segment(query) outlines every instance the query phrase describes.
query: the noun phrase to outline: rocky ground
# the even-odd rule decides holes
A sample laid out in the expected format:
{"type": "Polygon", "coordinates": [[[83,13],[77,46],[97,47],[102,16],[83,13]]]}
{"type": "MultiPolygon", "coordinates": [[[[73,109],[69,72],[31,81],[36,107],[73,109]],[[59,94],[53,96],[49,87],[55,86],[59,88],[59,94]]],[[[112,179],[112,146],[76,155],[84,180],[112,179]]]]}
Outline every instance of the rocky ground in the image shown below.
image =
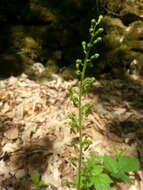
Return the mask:
{"type": "MultiPolygon", "coordinates": [[[[34,174],[38,175],[45,181],[46,185],[40,189],[47,190],[70,190],[64,184],[65,179],[72,179],[76,169],[70,164],[68,158],[75,154],[70,145],[71,139],[75,137],[71,134],[69,125],[68,114],[72,112],[74,108],[69,98],[67,87],[71,84],[78,85],[78,80],[72,80],[66,81],[57,75],[53,75],[53,79],[49,81],[37,82],[28,79],[27,75],[23,74],[18,77],[11,77],[4,80],[0,80],[0,152],[0,190],[32,190],[39,189],[32,183],[31,176],[34,174]]],[[[143,167],[143,86],[143,80],[134,78],[129,80],[101,80],[96,82],[92,90],[87,97],[94,105],[93,111],[90,115],[85,130],[87,134],[91,137],[93,143],[89,147],[85,154],[86,157],[90,151],[94,151],[99,154],[105,154],[103,153],[113,154],[113,149],[117,149],[122,151],[128,155],[135,156],[140,159],[141,167],[143,167]]],[[[120,183],[121,190],[143,190],[143,174],[142,169],[132,176],[134,184],[130,186],[120,183]]]]}

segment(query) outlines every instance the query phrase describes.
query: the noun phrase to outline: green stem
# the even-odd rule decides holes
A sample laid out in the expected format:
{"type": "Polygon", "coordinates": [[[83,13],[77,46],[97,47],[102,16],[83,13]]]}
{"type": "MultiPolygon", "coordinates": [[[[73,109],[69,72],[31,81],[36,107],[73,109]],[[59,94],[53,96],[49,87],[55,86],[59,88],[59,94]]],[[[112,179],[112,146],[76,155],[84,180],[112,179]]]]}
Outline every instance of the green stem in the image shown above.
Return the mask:
{"type": "MultiPolygon", "coordinates": [[[[91,47],[89,47],[88,49],[87,47],[87,52],[85,57],[83,66],[81,74],[80,82],[80,86],[79,101],[79,109],[78,107],[79,113],[78,112],[79,116],[78,115],[79,122],[79,143],[80,141],[79,148],[79,153],[78,168],[78,179],[77,190],[80,190],[81,176],[82,160],[83,150],[82,141],[83,135],[82,131],[83,127],[83,122],[82,107],[82,95],[83,85],[83,81],[85,77],[85,74],[87,66],[87,62],[89,55],[91,47]]],[[[89,43],[92,44],[93,38],[93,37],[91,38],[89,43]]]]}
{"type": "Polygon", "coordinates": [[[80,190],[81,173],[82,161],[82,151],[83,153],[82,148],[83,150],[82,143],[82,130],[83,126],[82,121],[83,121],[82,112],[82,86],[85,74],[86,66],[86,61],[83,67],[81,78],[80,83],[80,87],[79,102],[79,140],[80,144],[78,145],[80,146],[79,149],[79,154],[78,169],[78,184],[77,189],[80,190]]]}

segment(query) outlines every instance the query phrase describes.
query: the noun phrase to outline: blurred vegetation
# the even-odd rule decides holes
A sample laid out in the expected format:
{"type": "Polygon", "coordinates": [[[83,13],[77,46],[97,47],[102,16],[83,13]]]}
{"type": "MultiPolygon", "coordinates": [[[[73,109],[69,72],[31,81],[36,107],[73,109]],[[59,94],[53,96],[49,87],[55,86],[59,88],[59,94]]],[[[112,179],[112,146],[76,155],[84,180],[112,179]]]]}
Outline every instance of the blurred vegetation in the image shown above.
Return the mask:
{"type": "Polygon", "coordinates": [[[98,45],[93,52],[97,48],[101,55],[101,57],[94,68],[88,70],[88,75],[92,74],[100,75],[106,73],[111,73],[117,77],[129,69],[135,59],[137,63],[138,73],[142,75],[143,71],[142,61],[142,53],[143,49],[142,45],[143,33],[143,21],[142,12],[143,4],[138,0],[119,0],[118,2],[113,0],[64,0],[61,2],[57,0],[52,1],[50,0],[20,0],[22,1],[14,0],[9,1],[7,0],[0,0],[0,28],[1,26],[0,35],[0,76],[4,76],[17,75],[22,72],[29,74],[32,65],[37,62],[42,63],[46,68],[47,72],[52,72],[52,68],[51,64],[46,64],[52,59],[56,64],[55,68],[58,68],[56,72],[64,72],[63,77],[70,69],[73,73],[73,65],[77,56],[82,58],[81,49],[81,42],[83,39],[88,40],[88,32],[89,22],[91,18],[97,18],[100,13],[104,15],[104,25],[105,30],[102,44],[98,45]]]}

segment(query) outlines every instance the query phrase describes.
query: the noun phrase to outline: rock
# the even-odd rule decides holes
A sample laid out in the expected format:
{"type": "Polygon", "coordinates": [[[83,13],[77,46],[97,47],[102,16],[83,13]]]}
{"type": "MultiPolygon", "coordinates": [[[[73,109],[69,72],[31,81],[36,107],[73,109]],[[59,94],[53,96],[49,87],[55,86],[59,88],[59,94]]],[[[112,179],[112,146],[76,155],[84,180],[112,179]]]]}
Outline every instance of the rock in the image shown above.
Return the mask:
{"type": "Polygon", "coordinates": [[[127,110],[124,108],[117,108],[114,113],[115,115],[119,115],[124,114],[127,110]]]}
{"type": "Polygon", "coordinates": [[[26,175],[26,173],[24,169],[21,169],[17,171],[15,175],[17,179],[21,179],[25,177],[26,175]]]}
{"type": "Polygon", "coordinates": [[[137,64],[138,64],[136,73],[139,75],[142,75],[143,66],[142,61],[139,61],[142,59],[143,43],[143,8],[143,3],[138,1],[133,0],[129,1],[127,0],[123,1],[121,0],[117,3],[112,0],[105,0],[104,3],[104,7],[106,10],[108,14],[104,16],[103,24],[105,29],[106,34],[103,38],[105,56],[105,58],[103,58],[102,63],[106,60],[105,65],[108,69],[108,72],[110,68],[110,70],[114,76],[118,77],[120,76],[124,76],[128,69],[129,71],[132,64],[133,60],[137,60],[137,64]]]}
{"type": "Polygon", "coordinates": [[[9,129],[4,133],[4,136],[11,140],[17,139],[19,134],[19,132],[17,128],[14,127],[9,129]]]}
{"type": "Polygon", "coordinates": [[[95,105],[95,109],[97,113],[102,114],[107,114],[107,110],[104,108],[102,104],[98,103],[95,105]]]}
{"type": "Polygon", "coordinates": [[[6,143],[2,149],[4,153],[5,152],[10,153],[15,151],[19,149],[18,145],[15,143],[7,143],[7,145],[6,143]]]}
{"type": "Polygon", "coordinates": [[[109,31],[107,28],[107,34],[103,37],[105,48],[107,49],[106,60],[106,65],[111,66],[112,74],[113,72],[116,76],[118,75],[123,76],[124,74],[128,69],[131,70],[133,60],[136,60],[136,73],[140,75],[142,75],[143,65],[141,59],[142,61],[143,41],[142,39],[143,35],[143,23],[140,19],[140,21],[136,21],[132,23],[128,26],[123,25],[123,24],[120,19],[119,23],[119,19],[111,17],[107,16],[109,17],[105,17],[104,24],[105,22],[105,30],[108,26],[109,27],[109,31]]]}

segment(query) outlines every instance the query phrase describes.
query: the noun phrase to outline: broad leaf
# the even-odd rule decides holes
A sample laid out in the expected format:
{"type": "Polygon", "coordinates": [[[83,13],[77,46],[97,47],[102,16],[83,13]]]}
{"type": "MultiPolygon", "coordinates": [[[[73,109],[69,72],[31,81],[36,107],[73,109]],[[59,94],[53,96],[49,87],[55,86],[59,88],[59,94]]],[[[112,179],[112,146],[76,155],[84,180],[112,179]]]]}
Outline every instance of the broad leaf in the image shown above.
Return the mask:
{"type": "Polygon", "coordinates": [[[111,178],[107,175],[102,173],[103,174],[101,174],[97,176],[92,178],[93,184],[96,190],[109,190],[110,189],[110,185],[112,182],[111,178]]]}
{"type": "MultiPolygon", "coordinates": [[[[90,180],[87,179],[90,179],[84,176],[81,176],[80,181],[80,189],[84,189],[87,188],[87,189],[91,187],[90,180]]],[[[78,177],[77,175],[74,181],[74,187],[76,187],[77,189],[78,181],[78,177]]]]}
{"type": "Polygon", "coordinates": [[[118,159],[119,167],[123,169],[122,170],[125,172],[136,171],[139,169],[139,162],[136,158],[125,156],[120,156],[118,159]]]}
{"type": "Polygon", "coordinates": [[[41,179],[37,185],[39,187],[41,187],[45,185],[45,182],[42,180],[41,179]]]}
{"type": "Polygon", "coordinates": [[[112,173],[118,173],[120,170],[118,163],[116,159],[110,156],[105,155],[104,158],[103,162],[104,160],[104,165],[106,169],[112,173]]]}
{"type": "Polygon", "coordinates": [[[36,185],[39,183],[39,176],[35,174],[33,174],[31,178],[32,178],[33,183],[36,185]]]}
{"type": "Polygon", "coordinates": [[[89,155],[91,160],[93,160],[95,164],[99,164],[103,163],[103,156],[98,155],[93,152],[90,152],[89,155]]]}
{"type": "Polygon", "coordinates": [[[125,182],[125,183],[132,184],[132,182],[128,176],[122,171],[121,172],[115,173],[111,173],[111,175],[117,179],[125,182]]]}
{"type": "Polygon", "coordinates": [[[100,166],[94,166],[91,172],[92,175],[95,176],[96,176],[102,173],[103,172],[103,168],[100,166]]]}

